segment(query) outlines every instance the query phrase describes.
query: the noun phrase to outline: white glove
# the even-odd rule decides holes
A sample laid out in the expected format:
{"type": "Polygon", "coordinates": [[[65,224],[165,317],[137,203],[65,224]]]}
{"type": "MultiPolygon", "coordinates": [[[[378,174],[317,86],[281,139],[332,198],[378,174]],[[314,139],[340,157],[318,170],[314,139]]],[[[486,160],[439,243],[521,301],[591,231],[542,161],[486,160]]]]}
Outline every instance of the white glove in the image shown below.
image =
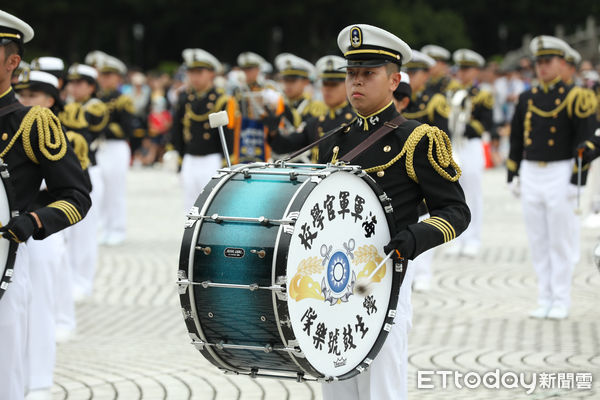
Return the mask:
{"type": "Polygon", "coordinates": [[[521,193],[521,189],[520,182],[518,177],[514,177],[510,183],[508,183],[508,187],[512,195],[516,198],[520,198],[521,193]]]}
{"type": "Polygon", "coordinates": [[[168,150],[163,156],[163,168],[167,171],[172,172],[176,172],[178,171],[179,163],[179,153],[175,150],[168,150]]]}

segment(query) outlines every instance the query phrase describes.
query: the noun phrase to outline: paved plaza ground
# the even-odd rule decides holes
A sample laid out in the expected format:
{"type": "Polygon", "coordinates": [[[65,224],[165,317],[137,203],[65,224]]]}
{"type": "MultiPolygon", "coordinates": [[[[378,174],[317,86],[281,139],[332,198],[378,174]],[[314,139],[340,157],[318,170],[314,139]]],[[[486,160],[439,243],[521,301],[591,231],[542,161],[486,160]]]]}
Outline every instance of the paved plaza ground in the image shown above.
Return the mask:
{"type": "MultiPolygon", "coordinates": [[[[564,321],[532,320],[526,315],[536,304],[536,280],[530,261],[520,205],[506,190],[504,170],[486,170],[484,186],[485,197],[484,246],[478,257],[470,259],[436,253],[434,265],[434,285],[428,293],[413,293],[414,318],[409,340],[409,399],[600,399],[600,274],[592,262],[591,253],[600,231],[582,230],[582,258],[576,269],[573,284],[573,303],[570,318],[564,321]],[[434,389],[417,389],[417,371],[457,371],[463,374],[476,371],[480,376],[497,371],[502,375],[510,372],[526,374],[527,383],[536,372],[538,388],[528,396],[523,388],[457,388],[450,376],[447,388],[443,388],[441,375],[431,375],[434,389]],[[590,373],[593,378],[590,389],[585,386],[590,373]],[[540,388],[542,381],[549,382],[551,388],[540,388]],[[573,389],[559,389],[569,383],[573,389]]],[[[93,296],[77,306],[78,328],[74,340],[59,345],[53,399],[85,400],[124,399],[182,399],[241,399],[321,399],[320,385],[224,375],[201,356],[190,343],[182,316],[175,282],[184,220],[181,191],[177,175],[158,169],[132,169],[128,176],[128,240],[119,247],[101,247],[99,265],[93,296]]]]}

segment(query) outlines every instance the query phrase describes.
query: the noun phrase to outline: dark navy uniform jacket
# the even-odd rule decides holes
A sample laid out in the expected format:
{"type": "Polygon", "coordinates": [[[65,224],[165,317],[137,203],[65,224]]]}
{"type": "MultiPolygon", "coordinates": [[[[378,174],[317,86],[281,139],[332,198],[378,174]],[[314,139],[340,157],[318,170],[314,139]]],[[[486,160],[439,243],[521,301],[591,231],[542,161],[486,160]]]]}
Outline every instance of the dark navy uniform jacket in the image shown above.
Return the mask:
{"type": "MultiPolygon", "coordinates": [[[[459,168],[452,158],[449,137],[437,128],[409,119],[387,135],[355,159],[352,164],[360,165],[380,186],[392,200],[396,232],[408,231],[415,238],[415,248],[413,254],[402,254],[410,260],[427,250],[455,238],[466,229],[470,221],[470,212],[465,200],[463,191],[458,182],[459,168]],[[417,207],[424,199],[429,207],[430,218],[418,223],[419,214],[417,207]]],[[[395,118],[398,114],[392,102],[380,112],[366,117],[358,115],[355,122],[336,136],[332,147],[321,154],[318,160],[322,163],[330,162],[346,154],[367,137],[376,131],[386,122],[395,118]]]]}
{"type": "MultiPolygon", "coordinates": [[[[509,183],[518,173],[521,161],[526,160],[542,162],[549,162],[570,159],[574,158],[576,146],[592,137],[596,126],[596,114],[597,102],[591,90],[567,84],[558,78],[547,85],[540,85],[522,93],[519,98],[511,124],[510,146],[509,157],[507,161],[509,183]]],[[[571,183],[577,184],[577,165],[574,161],[574,168],[571,183]]],[[[581,182],[585,183],[585,174],[590,165],[585,165],[581,182]]]]}
{"type": "MultiPolygon", "coordinates": [[[[301,131],[292,133],[288,135],[284,135],[277,131],[274,135],[269,135],[268,142],[272,149],[279,154],[289,153],[308,145],[323,136],[323,134],[344,124],[350,123],[355,116],[355,112],[348,102],[345,102],[338,107],[329,110],[323,115],[309,119],[301,131]]],[[[327,149],[329,140],[325,141],[311,150],[311,162],[317,163],[319,157],[319,149],[327,149]]]]}
{"type": "Polygon", "coordinates": [[[174,116],[170,134],[170,143],[178,152],[180,156],[187,154],[199,156],[223,152],[219,134],[218,128],[211,128],[209,122],[209,114],[227,109],[229,116],[229,125],[224,127],[226,140],[230,151],[232,150],[234,119],[237,108],[235,101],[231,96],[226,95],[223,91],[213,88],[203,93],[199,93],[190,88],[181,93],[174,116]]]}
{"type": "Polygon", "coordinates": [[[108,108],[110,114],[110,118],[106,128],[102,130],[101,135],[105,138],[115,140],[129,140],[133,134],[133,129],[134,109],[132,100],[129,96],[122,94],[116,90],[108,91],[100,92],[98,97],[108,108]]]}
{"type": "MultiPolygon", "coordinates": [[[[91,205],[88,186],[80,162],[68,142],[58,119],[50,110],[40,107],[23,107],[0,118],[0,157],[8,166],[14,202],[13,208],[22,213],[27,211],[39,192],[41,181],[45,180],[52,202],[35,210],[44,228],[34,234],[34,239],[42,239],[79,221],[85,216],[91,205]]],[[[14,91],[12,89],[0,97],[0,108],[17,102],[14,91]]]]}

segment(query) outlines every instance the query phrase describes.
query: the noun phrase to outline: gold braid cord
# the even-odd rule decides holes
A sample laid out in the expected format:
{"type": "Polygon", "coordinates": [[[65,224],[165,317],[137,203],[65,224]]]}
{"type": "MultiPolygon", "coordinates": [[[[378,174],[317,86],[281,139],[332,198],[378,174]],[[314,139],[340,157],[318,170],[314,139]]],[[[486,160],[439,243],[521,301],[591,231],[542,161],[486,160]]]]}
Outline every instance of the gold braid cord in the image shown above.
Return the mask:
{"type": "Polygon", "coordinates": [[[425,109],[411,113],[405,112],[401,114],[408,119],[419,119],[427,115],[428,120],[433,123],[435,118],[435,114],[436,112],[444,118],[448,118],[449,112],[449,107],[446,100],[444,96],[438,93],[437,93],[432,96],[425,109]]]}
{"type": "Polygon", "coordinates": [[[73,131],[67,131],[66,135],[69,141],[72,145],[75,153],[80,163],[83,170],[87,169],[90,163],[88,156],[89,147],[87,142],[85,138],[80,134],[73,131]]]}
{"type": "Polygon", "coordinates": [[[573,87],[569,92],[561,104],[549,111],[544,111],[538,108],[531,103],[529,104],[528,109],[542,118],[552,118],[566,108],[569,117],[575,116],[582,119],[593,115],[596,111],[598,104],[594,94],[591,90],[579,87],[573,87]]]}
{"type": "Polygon", "coordinates": [[[72,103],[65,105],[64,110],[58,114],[60,120],[63,125],[70,129],[81,129],[86,128],[88,124],[82,111],[82,107],[80,103],[72,103]]]}
{"type": "Polygon", "coordinates": [[[12,147],[19,137],[22,136],[22,142],[25,153],[32,162],[38,164],[39,162],[33,150],[30,135],[34,124],[36,124],[38,136],[38,144],[40,153],[46,158],[51,161],[58,161],[66,154],[67,148],[66,138],[63,132],[60,121],[49,109],[34,105],[24,117],[18,130],[4,150],[0,154],[0,158],[4,157],[12,147]]]}
{"type": "Polygon", "coordinates": [[[473,106],[482,105],[488,109],[492,109],[494,105],[494,99],[491,93],[485,90],[481,90],[472,98],[472,102],[473,106]]]}
{"type": "Polygon", "coordinates": [[[109,122],[110,118],[110,111],[106,104],[101,101],[97,100],[89,103],[85,105],[85,111],[91,114],[94,118],[94,122],[99,121],[95,124],[90,123],[89,128],[91,131],[96,133],[102,131],[106,127],[109,122]]]}
{"type": "Polygon", "coordinates": [[[461,174],[460,168],[452,157],[452,146],[449,137],[440,129],[426,124],[422,124],[413,130],[413,131],[407,139],[400,153],[386,164],[366,169],[365,172],[370,173],[381,171],[387,169],[406,154],[406,169],[409,176],[412,180],[418,183],[418,178],[414,166],[414,154],[417,146],[425,135],[429,138],[429,143],[427,157],[431,165],[438,174],[444,178],[452,182],[457,182],[461,174]],[[451,167],[457,172],[453,177],[443,169],[451,167]],[[435,154],[438,161],[435,160],[433,151],[435,146],[435,154]]]}
{"type": "Polygon", "coordinates": [[[185,104],[185,113],[182,122],[183,128],[183,132],[184,140],[186,143],[192,140],[192,134],[190,130],[192,121],[197,122],[202,122],[208,120],[209,114],[221,110],[227,103],[230,97],[224,94],[219,97],[216,101],[214,107],[209,110],[203,114],[197,114],[192,111],[192,106],[189,102],[185,104]]]}

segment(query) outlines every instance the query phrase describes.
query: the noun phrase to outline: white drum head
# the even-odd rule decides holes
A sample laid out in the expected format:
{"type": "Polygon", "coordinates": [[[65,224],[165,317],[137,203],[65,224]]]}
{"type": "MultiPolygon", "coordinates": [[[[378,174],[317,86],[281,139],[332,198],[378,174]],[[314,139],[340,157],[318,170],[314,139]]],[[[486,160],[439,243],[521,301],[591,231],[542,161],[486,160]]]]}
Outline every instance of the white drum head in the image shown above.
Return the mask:
{"type": "Polygon", "coordinates": [[[326,377],[338,377],[351,371],[362,363],[375,344],[383,327],[390,299],[393,277],[392,260],[388,262],[373,278],[370,293],[365,297],[352,293],[357,280],[369,276],[385,256],[383,248],[391,239],[385,212],[376,194],[364,180],[349,172],[336,172],[326,178],[315,187],[308,197],[299,213],[289,247],[287,270],[288,305],[293,331],[301,349],[309,363],[326,377]]]}

